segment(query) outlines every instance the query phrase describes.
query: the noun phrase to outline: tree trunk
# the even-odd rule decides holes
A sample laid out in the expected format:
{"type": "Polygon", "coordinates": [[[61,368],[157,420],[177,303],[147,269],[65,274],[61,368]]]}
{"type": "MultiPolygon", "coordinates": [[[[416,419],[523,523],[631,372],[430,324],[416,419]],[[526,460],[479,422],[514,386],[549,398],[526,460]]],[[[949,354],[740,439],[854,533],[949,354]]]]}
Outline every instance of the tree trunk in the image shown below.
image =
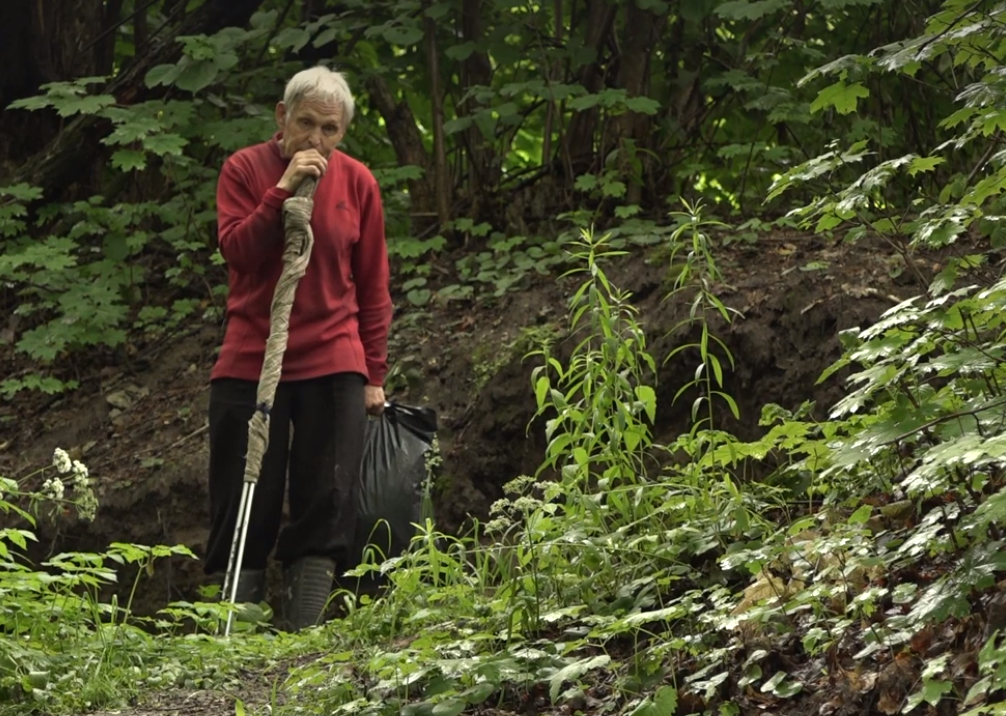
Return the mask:
{"type": "Polygon", "coordinates": [[[435,171],[433,181],[437,215],[441,228],[450,220],[450,196],[453,182],[448,172],[444,126],[445,120],[443,105],[443,91],[441,86],[439,64],[439,52],[436,35],[436,23],[428,15],[424,20],[427,60],[431,80],[430,85],[432,112],[433,150],[435,171]]]}
{"type": "MultiPolygon", "coordinates": [[[[468,183],[467,192],[470,202],[470,217],[476,224],[481,220],[485,201],[497,192],[500,169],[493,144],[484,135],[481,129],[473,123],[464,133],[468,160],[468,183]]],[[[461,84],[460,94],[464,94],[472,86],[490,86],[492,79],[492,66],[485,51],[473,51],[462,63],[461,84]]],[[[474,43],[476,47],[483,46],[482,27],[480,12],[480,0],[462,0],[462,34],[464,41],[474,43]]],[[[460,115],[474,115],[483,108],[472,97],[462,104],[460,115]]]]}
{"type": "Polygon", "coordinates": [[[410,200],[410,213],[412,221],[412,235],[423,236],[437,217],[434,200],[435,193],[433,188],[434,176],[431,170],[431,161],[424,148],[423,138],[407,100],[397,101],[382,76],[372,75],[366,81],[366,87],[373,105],[383,117],[389,138],[394,148],[399,166],[413,165],[421,167],[424,175],[407,183],[410,200]]]}
{"type": "MultiPolygon", "coordinates": [[[[558,101],[549,101],[546,107],[546,113],[542,153],[542,166],[550,166],[553,158],[552,137],[557,117],[561,123],[561,117],[558,113],[558,101]]],[[[553,37],[554,47],[561,47],[563,42],[563,0],[553,0],[553,37]]],[[[546,83],[550,86],[558,81],[561,71],[561,65],[558,60],[544,63],[543,68],[546,74],[546,83]]]]}
{"type": "MultiPolygon", "coordinates": [[[[4,0],[0,5],[0,108],[6,108],[12,101],[36,94],[40,85],[50,82],[104,74],[111,70],[111,61],[102,43],[88,48],[90,38],[97,37],[103,29],[105,20],[103,0],[4,0]]],[[[5,162],[18,163],[41,147],[58,129],[58,119],[50,115],[42,119],[23,112],[0,114],[0,170],[5,162]]]]}
{"type": "MultiPolygon", "coordinates": [[[[180,53],[180,45],[174,38],[180,35],[212,34],[225,27],[245,25],[264,0],[208,0],[205,4],[185,16],[174,32],[161,34],[151,40],[146,53],[133,59],[116,77],[106,89],[120,104],[127,105],[142,100],[146,93],[144,79],[147,72],[156,65],[176,61],[180,53]]],[[[24,182],[45,189],[46,200],[51,201],[74,181],[88,172],[92,162],[103,149],[100,140],[105,123],[95,116],[86,115],[78,117],[65,126],[47,145],[20,164],[20,168],[12,172],[3,171],[0,184],[24,182]]],[[[19,112],[5,112],[2,121],[10,114],[28,115],[28,120],[38,122],[37,113],[19,112]]],[[[35,63],[23,68],[34,78],[42,72],[35,63]]],[[[100,0],[72,0],[77,6],[89,1],[100,5],[100,0]]],[[[83,67],[77,67],[71,76],[84,76],[83,67]]],[[[48,0],[63,9],[65,0],[48,0]]],[[[95,33],[80,39],[81,45],[95,33]]]]}
{"type": "MultiPolygon", "coordinates": [[[[593,50],[595,54],[595,60],[581,68],[577,73],[576,82],[584,86],[589,93],[596,93],[602,89],[602,63],[603,51],[611,33],[618,5],[609,4],[608,0],[587,0],[584,46],[593,50]]],[[[574,176],[566,178],[572,182],[577,174],[591,170],[595,157],[595,136],[598,120],[598,111],[595,107],[577,112],[572,118],[569,130],[566,135],[564,151],[570,156],[574,176]]]]}
{"type": "Polygon", "coordinates": [[[136,56],[141,56],[146,52],[149,39],[148,14],[148,9],[144,9],[136,13],[134,20],[134,47],[136,56]]]}
{"type": "MultiPolygon", "coordinates": [[[[619,86],[624,89],[629,98],[649,95],[650,59],[656,40],[660,37],[668,16],[657,16],[650,12],[639,8],[635,0],[630,0],[626,6],[619,70],[619,86]]],[[[651,118],[645,114],[629,111],[613,118],[609,132],[614,147],[619,147],[619,163],[623,177],[628,179],[625,203],[638,205],[641,201],[646,171],[644,167],[650,162],[648,153],[638,151],[646,148],[646,138],[649,134],[651,118]]],[[[604,155],[609,151],[605,147],[604,155]]]]}

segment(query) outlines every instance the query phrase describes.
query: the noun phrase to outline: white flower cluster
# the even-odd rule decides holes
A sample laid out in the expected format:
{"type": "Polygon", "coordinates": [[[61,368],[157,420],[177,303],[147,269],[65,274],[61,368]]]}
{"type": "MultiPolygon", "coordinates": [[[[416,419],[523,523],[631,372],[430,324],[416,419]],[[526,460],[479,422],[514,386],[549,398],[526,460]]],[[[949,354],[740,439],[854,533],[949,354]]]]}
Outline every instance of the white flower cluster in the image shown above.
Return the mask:
{"type": "Polygon", "coordinates": [[[60,448],[56,448],[53,455],[52,463],[59,473],[64,474],[70,472],[72,469],[72,462],[68,453],[64,450],[60,448]]]}
{"type": "Polygon", "coordinates": [[[63,481],[59,478],[50,478],[45,481],[42,487],[42,492],[51,499],[56,500],[61,500],[64,495],[65,487],[63,481]]]}
{"type": "Polygon", "coordinates": [[[57,448],[54,452],[52,462],[54,466],[60,474],[72,473],[74,487],[83,487],[89,484],[89,474],[88,469],[83,463],[78,460],[72,460],[67,452],[61,448],[57,448]]]}
{"type": "Polygon", "coordinates": [[[78,460],[72,460],[67,452],[59,447],[53,452],[52,463],[60,475],[67,478],[57,477],[48,479],[43,483],[42,492],[49,498],[56,501],[63,500],[67,484],[73,487],[75,495],[75,503],[80,517],[88,521],[93,520],[98,506],[96,498],[90,487],[89,472],[87,467],[78,460]]]}

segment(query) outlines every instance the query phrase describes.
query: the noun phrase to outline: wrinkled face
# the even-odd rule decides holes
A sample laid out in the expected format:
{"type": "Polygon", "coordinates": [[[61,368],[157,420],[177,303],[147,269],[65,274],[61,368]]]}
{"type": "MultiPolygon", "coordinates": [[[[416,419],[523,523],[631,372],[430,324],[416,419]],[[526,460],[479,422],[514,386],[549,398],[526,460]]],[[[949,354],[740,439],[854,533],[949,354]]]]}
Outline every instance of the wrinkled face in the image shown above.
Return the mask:
{"type": "Polygon", "coordinates": [[[289,158],[296,152],[314,148],[327,159],[346,133],[343,120],[344,110],[340,103],[330,100],[322,100],[314,98],[305,98],[291,107],[287,107],[282,101],[277,104],[276,111],[277,126],[283,134],[281,141],[281,149],[284,157],[289,158]]]}

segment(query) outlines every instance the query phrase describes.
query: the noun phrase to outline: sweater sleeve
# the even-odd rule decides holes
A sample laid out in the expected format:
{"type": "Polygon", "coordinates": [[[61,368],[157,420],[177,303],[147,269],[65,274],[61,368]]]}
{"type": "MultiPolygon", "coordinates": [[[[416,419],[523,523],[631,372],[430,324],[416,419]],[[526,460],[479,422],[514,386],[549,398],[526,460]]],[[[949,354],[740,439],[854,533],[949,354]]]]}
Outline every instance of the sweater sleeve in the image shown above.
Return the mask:
{"type": "Polygon", "coordinates": [[[387,361],[388,334],[392,316],[392,303],[390,293],[390,274],[383,211],[379,187],[373,177],[368,177],[369,182],[361,197],[360,220],[360,236],[353,253],[352,268],[357,294],[359,313],[359,333],[364,349],[370,385],[382,386],[388,370],[387,361]]]}
{"type": "Polygon", "coordinates": [[[240,273],[255,273],[268,258],[281,259],[283,242],[282,209],[283,203],[290,193],[276,187],[271,187],[261,196],[255,196],[246,173],[231,156],[224,164],[217,187],[218,241],[221,254],[229,266],[240,273]]]}

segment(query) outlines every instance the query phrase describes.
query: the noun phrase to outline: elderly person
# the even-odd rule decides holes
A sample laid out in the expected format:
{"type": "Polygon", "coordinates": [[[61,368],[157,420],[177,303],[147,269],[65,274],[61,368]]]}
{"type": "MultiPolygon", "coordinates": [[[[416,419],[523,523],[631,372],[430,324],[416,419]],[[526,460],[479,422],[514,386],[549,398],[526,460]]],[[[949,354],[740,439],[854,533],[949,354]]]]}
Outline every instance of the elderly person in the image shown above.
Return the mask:
{"type": "Polygon", "coordinates": [[[229,271],[226,333],[211,376],[209,407],[209,478],[211,526],[205,562],[206,574],[218,575],[226,570],[242,486],[249,420],[253,413],[269,328],[272,298],[281,271],[284,234],[280,208],[306,177],[318,178],[311,224],[315,242],[307,272],[298,285],[290,321],[289,341],[271,414],[269,443],[256,492],[238,584],[238,602],[263,600],[267,560],[273,549],[284,568],[283,611],[288,627],[295,630],[317,623],[323,613],[337,565],[348,569],[349,549],[355,526],[355,494],[362,456],[366,414],[380,414],[386,402],[382,384],[387,370],[387,339],[392,309],[382,203],[377,182],[365,165],[337,150],[354,115],[354,99],[343,76],[322,66],[294,74],[274,112],[278,130],[270,140],[240,150],[226,160],[217,184],[218,244],[229,271]],[[289,486],[289,522],[280,530],[286,482],[289,486]]]}

